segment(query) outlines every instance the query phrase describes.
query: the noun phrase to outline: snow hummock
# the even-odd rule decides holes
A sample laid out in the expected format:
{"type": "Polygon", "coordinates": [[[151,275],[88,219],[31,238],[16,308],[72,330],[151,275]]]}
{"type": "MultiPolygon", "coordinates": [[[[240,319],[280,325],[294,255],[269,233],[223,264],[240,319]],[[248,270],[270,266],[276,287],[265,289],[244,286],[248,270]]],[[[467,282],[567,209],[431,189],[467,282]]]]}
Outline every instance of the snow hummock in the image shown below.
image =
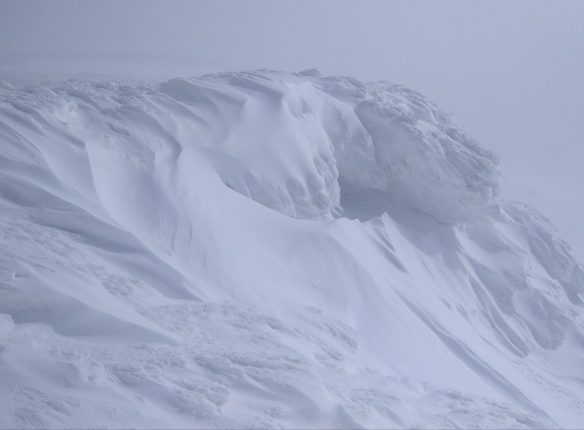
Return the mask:
{"type": "Polygon", "coordinates": [[[0,427],[407,427],[578,427],[584,419],[582,378],[584,271],[549,222],[526,205],[500,201],[501,170],[498,158],[467,136],[441,109],[412,90],[385,82],[368,83],[309,70],[299,73],[264,71],[216,74],[154,82],[72,80],[34,85],[0,85],[0,427]]]}

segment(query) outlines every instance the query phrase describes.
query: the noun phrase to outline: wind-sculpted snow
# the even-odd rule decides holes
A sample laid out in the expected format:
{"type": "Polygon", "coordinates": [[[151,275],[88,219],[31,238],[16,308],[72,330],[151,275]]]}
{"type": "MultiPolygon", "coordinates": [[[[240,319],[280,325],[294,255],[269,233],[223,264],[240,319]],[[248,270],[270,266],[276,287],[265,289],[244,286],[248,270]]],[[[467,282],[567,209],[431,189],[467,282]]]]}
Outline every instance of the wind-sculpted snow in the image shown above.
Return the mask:
{"type": "Polygon", "coordinates": [[[496,156],[478,145],[465,135],[442,110],[419,94],[401,86],[383,82],[365,84],[354,80],[339,78],[320,79],[317,85],[330,94],[350,104],[353,112],[332,125],[337,156],[342,179],[363,189],[381,190],[387,197],[444,221],[454,222],[476,214],[497,202],[501,179],[499,162],[496,156]],[[338,123],[343,124],[340,133],[338,123]]]}
{"type": "Polygon", "coordinates": [[[262,71],[213,75],[158,83],[69,81],[28,87],[0,86],[0,427],[331,427],[535,428],[580,427],[584,421],[584,389],[581,373],[584,363],[584,271],[548,221],[525,205],[499,202],[500,169],[497,157],[480,147],[455,126],[443,111],[417,93],[396,85],[322,76],[313,70],[296,74],[262,71]]]}
{"type": "Polygon", "coordinates": [[[309,84],[295,81],[283,82],[279,79],[271,80],[261,75],[244,75],[225,78],[213,77],[202,79],[186,80],[178,79],[161,84],[160,90],[175,100],[182,101],[189,114],[198,120],[189,130],[179,130],[178,140],[195,142],[205,148],[212,156],[216,170],[228,186],[261,203],[285,214],[301,218],[320,219],[329,217],[339,202],[338,172],[334,156],[334,148],[320,121],[318,110],[327,107],[323,95],[309,84]],[[313,115],[311,109],[317,110],[313,115]]]}
{"type": "Polygon", "coordinates": [[[198,140],[211,147],[219,162],[216,168],[229,186],[263,204],[288,215],[311,219],[329,219],[338,209],[340,192],[339,181],[364,189],[383,191],[386,196],[444,221],[455,222],[496,203],[501,179],[498,158],[470,140],[440,109],[420,95],[400,86],[383,83],[364,83],[344,78],[321,78],[315,76],[258,73],[213,75],[188,81],[181,79],[163,83],[160,88],[166,94],[185,103],[191,113],[201,117],[201,129],[191,130],[198,140]]]}

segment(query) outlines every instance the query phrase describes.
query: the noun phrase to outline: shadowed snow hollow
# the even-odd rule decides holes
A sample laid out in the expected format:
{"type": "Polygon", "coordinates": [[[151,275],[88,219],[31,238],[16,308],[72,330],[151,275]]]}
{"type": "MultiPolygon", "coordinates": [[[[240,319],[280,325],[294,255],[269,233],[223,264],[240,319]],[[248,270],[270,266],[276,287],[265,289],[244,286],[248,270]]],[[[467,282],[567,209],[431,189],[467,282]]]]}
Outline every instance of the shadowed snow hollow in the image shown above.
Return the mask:
{"type": "Polygon", "coordinates": [[[579,427],[584,421],[584,320],[582,310],[584,271],[548,221],[526,206],[498,201],[501,176],[498,158],[471,141],[439,108],[418,94],[401,86],[322,76],[312,70],[297,74],[262,71],[210,75],[159,83],[70,81],[20,87],[0,84],[0,427],[275,427],[393,427],[524,428],[579,427]]]}

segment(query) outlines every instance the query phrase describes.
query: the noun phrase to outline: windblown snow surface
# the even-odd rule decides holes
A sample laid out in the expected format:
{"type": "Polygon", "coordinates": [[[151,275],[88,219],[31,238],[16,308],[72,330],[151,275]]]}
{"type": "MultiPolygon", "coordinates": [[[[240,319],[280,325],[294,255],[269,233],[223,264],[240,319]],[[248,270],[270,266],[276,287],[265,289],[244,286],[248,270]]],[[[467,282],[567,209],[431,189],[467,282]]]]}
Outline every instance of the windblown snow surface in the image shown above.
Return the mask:
{"type": "Polygon", "coordinates": [[[584,272],[548,221],[527,206],[499,201],[501,175],[498,158],[465,135],[442,110],[416,92],[386,82],[368,83],[308,71],[296,74],[262,71],[148,83],[74,80],[42,85],[0,85],[0,427],[430,427],[543,428],[584,426],[584,272]]]}

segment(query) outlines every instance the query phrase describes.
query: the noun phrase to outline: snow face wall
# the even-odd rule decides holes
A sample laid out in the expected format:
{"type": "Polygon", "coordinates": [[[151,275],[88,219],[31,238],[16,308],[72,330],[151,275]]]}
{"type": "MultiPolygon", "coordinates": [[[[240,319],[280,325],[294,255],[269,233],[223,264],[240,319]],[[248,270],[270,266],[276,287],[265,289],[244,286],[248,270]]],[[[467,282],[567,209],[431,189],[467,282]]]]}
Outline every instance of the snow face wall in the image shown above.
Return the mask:
{"type": "Polygon", "coordinates": [[[295,74],[263,71],[211,75],[156,83],[71,81],[18,88],[0,84],[0,427],[126,426],[133,427],[376,427],[530,427],[577,426],[584,418],[582,382],[584,271],[547,221],[528,207],[498,201],[501,174],[498,158],[472,141],[439,108],[412,90],[387,83],[364,83],[350,78],[324,77],[312,71],[295,74]]]}

